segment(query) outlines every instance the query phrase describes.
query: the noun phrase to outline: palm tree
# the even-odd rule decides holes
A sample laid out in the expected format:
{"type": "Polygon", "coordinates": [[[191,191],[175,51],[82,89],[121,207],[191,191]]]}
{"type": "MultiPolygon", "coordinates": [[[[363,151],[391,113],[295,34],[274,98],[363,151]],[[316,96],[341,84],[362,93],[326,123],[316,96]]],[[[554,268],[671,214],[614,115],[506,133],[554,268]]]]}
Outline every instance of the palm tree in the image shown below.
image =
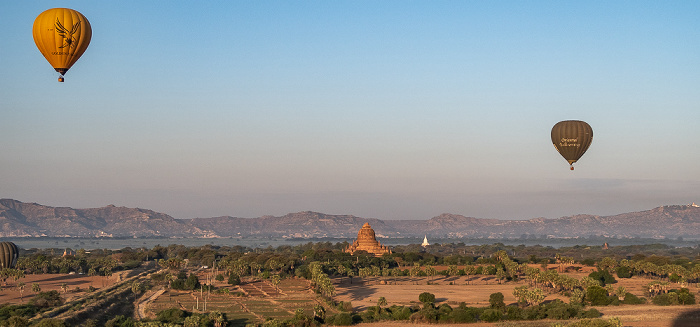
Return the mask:
{"type": "Polygon", "coordinates": [[[343,265],[339,265],[336,270],[338,274],[342,277],[343,275],[347,274],[348,269],[343,265]]]}
{"type": "Polygon", "coordinates": [[[217,327],[222,327],[226,326],[226,320],[222,312],[218,311],[213,311],[209,314],[209,318],[214,322],[214,326],[217,327]]]}
{"type": "Polygon", "coordinates": [[[427,265],[425,273],[429,276],[429,282],[433,281],[432,280],[432,277],[436,275],[437,274],[437,270],[431,265],[427,265]]]}
{"type": "Polygon", "coordinates": [[[325,308],[321,305],[317,304],[314,307],[314,317],[320,319],[318,320],[323,321],[325,320],[326,312],[325,308]]]}
{"type": "Polygon", "coordinates": [[[457,276],[459,270],[456,265],[449,265],[448,270],[448,275],[453,276],[457,276]]]}
{"type": "Polygon", "coordinates": [[[280,275],[274,275],[270,277],[272,278],[271,279],[272,283],[277,291],[279,292],[279,288],[278,285],[280,284],[281,280],[281,279],[280,275]]]}
{"type": "Polygon", "coordinates": [[[17,289],[18,289],[20,293],[21,301],[23,301],[23,293],[25,288],[25,284],[24,282],[20,282],[18,283],[17,284],[17,289]]]}
{"type": "Polygon", "coordinates": [[[624,300],[624,298],[627,292],[625,287],[623,286],[621,286],[616,289],[616,294],[618,298],[620,301],[624,300]]]}
{"type": "MultiPolygon", "coordinates": [[[[88,276],[92,277],[97,275],[97,271],[96,270],[94,267],[90,267],[88,270],[88,276]]],[[[94,280],[95,279],[91,278],[91,287],[94,284],[94,280]]]]}
{"type": "Polygon", "coordinates": [[[190,316],[186,318],[185,318],[183,327],[199,327],[200,325],[200,318],[197,316],[190,316]]]}
{"type": "Polygon", "coordinates": [[[139,294],[140,293],[142,289],[142,285],[140,282],[136,281],[134,281],[131,288],[133,293],[135,294],[139,294]]]}
{"type": "Polygon", "coordinates": [[[502,282],[507,276],[506,272],[499,266],[497,269],[496,274],[497,279],[499,284],[503,283],[502,282]]]}
{"type": "Polygon", "coordinates": [[[385,297],[380,297],[377,301],[377,313],[381,313],[382,307],[387,305],[387,301],[385,297]]]}

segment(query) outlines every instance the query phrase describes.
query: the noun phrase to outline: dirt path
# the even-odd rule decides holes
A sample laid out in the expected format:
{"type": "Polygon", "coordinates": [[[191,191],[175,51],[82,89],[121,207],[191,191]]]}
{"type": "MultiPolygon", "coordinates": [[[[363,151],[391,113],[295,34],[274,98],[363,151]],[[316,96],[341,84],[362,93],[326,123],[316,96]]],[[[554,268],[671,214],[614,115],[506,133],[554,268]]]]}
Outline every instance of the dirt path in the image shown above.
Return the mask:
{"type": "Polygon", "coordinates": [[[140,301],[139,302],[137,306],[137,320],[141,320],[146,318],[146,313],[145,313],[147,306],[165,292],[165,289],[160,289],[150,296],[144,300],[140,301]]]}

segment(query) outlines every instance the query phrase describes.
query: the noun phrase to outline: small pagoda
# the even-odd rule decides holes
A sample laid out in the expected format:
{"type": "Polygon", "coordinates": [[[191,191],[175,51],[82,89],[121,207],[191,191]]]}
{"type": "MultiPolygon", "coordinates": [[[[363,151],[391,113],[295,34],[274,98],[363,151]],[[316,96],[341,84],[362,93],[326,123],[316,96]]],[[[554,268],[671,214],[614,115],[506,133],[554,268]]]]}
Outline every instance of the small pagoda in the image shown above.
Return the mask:
{"type": "Polygon", "coordinates": [[[347,253],[353,254],[357,251],[365,251],[378,257],[386,253],[392,254],[392,252],[388,247],[381,245],[379,241],[376,240],[375,233],[374,231],[368,223],[365,223],[362,227],[358,233],[358,236],[356,240],[344,250],[347,253]]]}

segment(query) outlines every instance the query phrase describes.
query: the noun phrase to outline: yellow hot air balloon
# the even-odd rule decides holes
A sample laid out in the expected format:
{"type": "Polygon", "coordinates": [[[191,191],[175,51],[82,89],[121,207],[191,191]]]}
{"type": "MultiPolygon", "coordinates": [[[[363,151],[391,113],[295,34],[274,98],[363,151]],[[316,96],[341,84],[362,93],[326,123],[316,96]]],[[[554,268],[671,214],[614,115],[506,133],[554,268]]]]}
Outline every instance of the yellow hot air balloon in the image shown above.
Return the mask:
{"type": "Polygon", "coordinates": [[[37,47],[51,65],[60,75],[58,81],[63,83],[64,79],[63,76],[81,56],[87,48],[90,42],[92,34],[91,26],[87,18],[77,11],[65,8],[54,8],[42,12],[35,20],[33,26],[33,37],[37,47]]]}

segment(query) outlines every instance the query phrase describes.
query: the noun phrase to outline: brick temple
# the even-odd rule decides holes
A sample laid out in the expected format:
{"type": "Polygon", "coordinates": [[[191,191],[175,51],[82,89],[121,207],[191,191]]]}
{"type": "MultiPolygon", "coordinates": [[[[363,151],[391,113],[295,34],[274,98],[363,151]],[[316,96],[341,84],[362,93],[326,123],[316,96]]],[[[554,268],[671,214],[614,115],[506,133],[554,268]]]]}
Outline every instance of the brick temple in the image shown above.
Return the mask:
{"type": "Polygon", "coordinates": [[[368,223],[365,223],[362,227],[358,233],[358,236],[356,240],[343,251],[353,254],[357,251],[365,251],[378,257],[386,253],[392,254],[391,250],[387,247],[380,244],[380,242],[376,240],[375,233],[374,231],[368,223]]]}

